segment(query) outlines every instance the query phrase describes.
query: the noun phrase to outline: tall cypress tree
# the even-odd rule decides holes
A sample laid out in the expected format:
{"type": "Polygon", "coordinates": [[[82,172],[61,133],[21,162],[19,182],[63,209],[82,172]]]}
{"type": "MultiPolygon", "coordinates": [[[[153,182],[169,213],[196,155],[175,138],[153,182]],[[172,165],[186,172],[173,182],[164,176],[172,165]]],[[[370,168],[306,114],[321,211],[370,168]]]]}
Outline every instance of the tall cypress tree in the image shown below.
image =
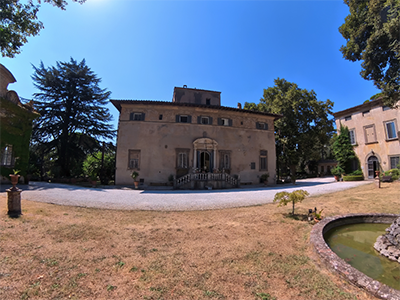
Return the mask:
{"type": "Polygon", "coordinates": [[[340,133],[336,136],[332,146],[333,155],[337,161],[337,166],[344,170],[347,175],[353,171],[352,162],[356,159],[356,155],[351,144],[349,130],[347,126],[340,125],[340,133]]]}
{"type": "Polygon", "coordinates": [[[110,122],[113,118],[105,106],[111,93],[105,89],[99,87],[101,80],[86,64],[85,60],[78,62],[71,58],[69,62],[57,62],[55,66],[47,68],[41,63],[39,67],[32,66],[35,71],[32,77],[35,86],[40,92],[34,94],[35,106],[41,117],[34,126],[34,140],[44,145],[48,152],[55,151],[56,155],[56,164],[59,168],[59,176],[71,176],[71,163],[75,157],[77,152],[82,152],[88,141],[95,141],[101,138],[106,139],[115,137],[115,133],[110,122]]]}

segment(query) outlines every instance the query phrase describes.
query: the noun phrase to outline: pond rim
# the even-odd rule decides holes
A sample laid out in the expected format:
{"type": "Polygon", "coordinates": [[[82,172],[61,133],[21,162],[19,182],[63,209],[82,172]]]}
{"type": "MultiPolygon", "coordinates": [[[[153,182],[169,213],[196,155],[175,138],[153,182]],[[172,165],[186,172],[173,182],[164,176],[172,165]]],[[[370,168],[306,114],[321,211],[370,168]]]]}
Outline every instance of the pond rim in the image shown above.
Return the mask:
{"type": "Polygon", "coordinates": [[[331,229],[343,225],[359,223],[381,223],[390,224],[400,215],[392,214],[347,214],[345,215],[327,217],[313,226],[310,235],[310,241],[321,263],[332,271],[338,274],[352,284],[365,290],[374,296],[383,299],[400,300],[400,291],[392,288],[378,281],[371,278],[358,270],[354,268],[334,253],[327,244],[323,236],[331,229]]]}

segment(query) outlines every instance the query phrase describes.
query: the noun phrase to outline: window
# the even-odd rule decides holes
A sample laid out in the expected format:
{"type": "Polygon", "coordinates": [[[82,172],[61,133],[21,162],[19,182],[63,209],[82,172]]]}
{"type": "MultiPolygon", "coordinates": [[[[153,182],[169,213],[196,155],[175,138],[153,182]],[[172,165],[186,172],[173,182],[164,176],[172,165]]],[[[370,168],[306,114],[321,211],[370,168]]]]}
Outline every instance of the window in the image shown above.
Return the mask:
{"type": "Polygon", "coordinates": [[[257,122],[256,125],[256,127],[257,129],[268,130],[268,123],[261,122],[257,122]]]}
{"type": "Polygon", "coordinates": [[[188,169],[189,167],[188,163],[188,159],[190,151],[190,149],[186,149],[178,148],[176,150],[176,165],[177,169],[188,169]]]}
{"type": "Polygon", "coordinates": [[[133,112],[130,115],[130,120],[137,121],[144,121],[145,119],[145,113],[133,112]]]}
{"type": "Polygon", "coordinates": [[[220,152],[219,150],[219,155],[220,161],[219,168],[221,169],[230,170],[230,155],[231,151],[221,150],[220,152]]]}
{"type": "Polygon", "coordinates": [[[212,123],[212,117],[204,116],[198,116],[198,124],[211,125],[212,123]]]}
{"type": "Polygon", "coordinates": [[[364,126],[365,142],[366,144],[370,143],[374,143],[378,140],[376,140],[375,127],[374,125],[364,126]]]}
{"type": "Polygon", "coordinates": [[[391,156],[390,158],[389,156],[390,162],[390,169],[394,169],[397,168],[398,164],[399,166],[400,160],[400,156],[391,156]]]}
{"type": "Polygon", "coordinates": [[[387,121],[386,123],[385,121],[386,136],[387,140],[396,139],[397,139],[396,125],[394,121],[387,121]]]}
{"type": "Polygon", "coordinates": [[[218,118],[218,125],[223,126],[232,126],[232,120],[228,118],[218,118]]]}
{"type": "Polygon", "coordinates": [[[387,106],[383,106],[382,109],[384,111],[390,110],[391,108],[387,106]]]}
{"type": "Polygon", "coordinates": [[[251,162],[250,167],[253,171],[255,168],[255,162],[251,162]]]}
{"type": "Polygon", "coordinates": [[[131,169],[140,170],[140,150],[129,150],[129,154],[128,169],[131,169]]]}
{"type": "Polygon", "coordinates": [[[260,153],[260,171],[267,171],[267,151],[265,150],[261,150],[260,153]]]}
{"type": "Polygon", "coordinates": [[[368,110],[363,112],[362,113],[363,117],[364,116],[368,114],[369,114],[370,111],[368,110]]]}
{"type": "Polygon", "coordinates": [[[183,123],[191,123],[191,116],[189,115],[176,115],[176,122],[183,123]]]}
{"type": "Polygon", "coordinates": [[[159,116],[159,120],[162,120],[163,119],[163,115],[161,113],[159,116]]]}
{"type": "Polygon", "coordinates": [[[346,120],[344,121],[348,121],[352,119],[351,115],[350,116],[346,116],[344,119],[346,120]]]}
{"type": "Polygon", "coordinates": [[[206,105],[210,105],[211,100],[209,99],[211,98],[207,98],[206,101],[206,105]]]}
{"type": "Polygon", "coordinates": [[[14,159],[12,151],[12,147],[11,145],[7,145],[2,149],[1,154],[1,166],[5,166],[12,167],[14,166],[14,159]]]}
{"type": "Polygon", "coordinates": [[[355,145],[356,144],[355,129],[350,129],[349,132],[350,141],[351,145],[355,145]]]}

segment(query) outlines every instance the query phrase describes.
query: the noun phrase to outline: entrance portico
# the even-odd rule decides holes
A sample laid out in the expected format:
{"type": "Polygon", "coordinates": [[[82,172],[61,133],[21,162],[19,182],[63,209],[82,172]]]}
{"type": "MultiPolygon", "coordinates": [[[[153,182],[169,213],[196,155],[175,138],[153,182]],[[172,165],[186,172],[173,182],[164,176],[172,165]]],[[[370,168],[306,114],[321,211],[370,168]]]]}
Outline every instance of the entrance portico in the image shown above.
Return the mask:
{"type": "Polygon", "coordinates": [[[193,143],[194,152],[193,164],[194,162],[194,167],[202,171],[208,172],[212,172],[217,165],[217,152],[218,144],[215,140],[208,138],[197,138],[193,143]]]}

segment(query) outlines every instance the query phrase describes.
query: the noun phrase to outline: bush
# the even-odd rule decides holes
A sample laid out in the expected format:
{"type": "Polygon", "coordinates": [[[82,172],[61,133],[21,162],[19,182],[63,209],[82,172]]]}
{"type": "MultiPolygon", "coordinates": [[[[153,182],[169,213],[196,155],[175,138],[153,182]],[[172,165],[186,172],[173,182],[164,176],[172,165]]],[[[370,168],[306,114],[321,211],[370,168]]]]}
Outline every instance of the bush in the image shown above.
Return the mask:
{"type": "Polygon", "coordinates": [[[363,175],[346,175],[348,176],[343,176],[343,181],[360,181],[364,180],[364,179],[363,175]]]}
{"type": "Polygon", "coordinates": [[[389,170],[385,172],[384,173],[385,176],[392,176],[392,180],[398,180],[400,177],[400,170],[398,169],[392,169],[390,170],[389,170]]]}
{"type": "Polygon", "coordinates": [[[359,175],[363,175],[363,172],[361,170],[357,170],[349,174],[350,176],[359,175]]]}

